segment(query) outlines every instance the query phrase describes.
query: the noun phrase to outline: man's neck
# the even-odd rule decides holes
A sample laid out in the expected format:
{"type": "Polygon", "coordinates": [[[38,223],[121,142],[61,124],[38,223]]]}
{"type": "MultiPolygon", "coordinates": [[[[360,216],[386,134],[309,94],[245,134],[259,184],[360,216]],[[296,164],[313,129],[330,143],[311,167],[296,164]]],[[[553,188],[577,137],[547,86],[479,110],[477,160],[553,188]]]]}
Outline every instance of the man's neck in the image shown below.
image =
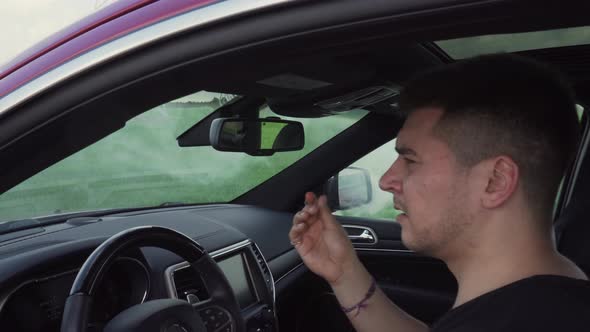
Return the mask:
{"type": "Polygon", "coordinates": [[[584,278],[583,273],[572,263],[556,252],[551,234],[542,234],[526,233],[518,232],[522,236],[510,238],[510,234],[503,239],[499,237],[488,237],[488,243],[482,242],[470,248],[469,255],[458,255],[454,258],[444,259],[457,280],[459,285],[457,297],[453,307],[456,307],[479,296],[519,280],[536,275],[548,274],[561,275],[580,278],[584,278]]]}
{"type": "Polygon", "coordinates": [[[454,308],[477,297],[521,279],[540,274],[546,274],[545,269],[539,268],[538,264],[534,264],[528,259],[524,257],[513,257],[510,260],[494,257],[483,258],[480,262],[465,262],[461,264],[449,263],[449,267],[457,279],[459,286],[454,308]]]}

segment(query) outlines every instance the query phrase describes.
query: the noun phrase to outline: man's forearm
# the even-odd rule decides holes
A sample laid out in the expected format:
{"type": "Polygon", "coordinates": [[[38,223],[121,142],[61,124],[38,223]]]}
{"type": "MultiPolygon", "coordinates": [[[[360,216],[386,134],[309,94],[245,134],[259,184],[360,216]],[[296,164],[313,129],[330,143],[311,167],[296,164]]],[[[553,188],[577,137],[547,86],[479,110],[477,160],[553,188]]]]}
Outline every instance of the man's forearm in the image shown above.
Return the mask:
{"type": "MultiPolygon", "coordinates": [[[[355,329],[359,332],[390,331],[419,331],[421,332],[428,331],[427,325],[411,316],[392,303],[382,291],[377,287],[373,295],[364,302],[365,305],[360,308],[353,310],[347,314],[355,329]]],[[[364,299],[372,283],[372,277],[360,262],[355,262],[353,267],[350,268],[341,279],[331,286],[341,306],[349,308],[357,305],[360,301],[364,299]]]]}

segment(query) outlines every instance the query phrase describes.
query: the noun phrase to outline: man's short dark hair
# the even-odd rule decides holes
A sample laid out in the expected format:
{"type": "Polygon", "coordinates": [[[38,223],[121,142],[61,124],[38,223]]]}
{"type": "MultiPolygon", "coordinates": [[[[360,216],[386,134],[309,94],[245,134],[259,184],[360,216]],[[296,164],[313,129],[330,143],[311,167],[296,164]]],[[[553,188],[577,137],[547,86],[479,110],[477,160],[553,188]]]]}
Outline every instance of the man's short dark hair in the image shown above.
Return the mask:
{"type": "Polygon", "coordinates": [[[580,128],[572,90],[560,73],[544,64],[524,57],[506,54],[497,54],[476,57],[450,64],[422,74],[406,84],[400,100],[400,108],[407,113],[423,107],[441,107],[444,111],[434,130],[436,135],[444,140],[455,154],[460,165],[470,167],[486,159],[501,155],[507,155],[515,161],[519,168],[521,184],[533,210],[545,218],[550,217],[553,204],[561,179],[575,154],[580,135],[580,128]]]}

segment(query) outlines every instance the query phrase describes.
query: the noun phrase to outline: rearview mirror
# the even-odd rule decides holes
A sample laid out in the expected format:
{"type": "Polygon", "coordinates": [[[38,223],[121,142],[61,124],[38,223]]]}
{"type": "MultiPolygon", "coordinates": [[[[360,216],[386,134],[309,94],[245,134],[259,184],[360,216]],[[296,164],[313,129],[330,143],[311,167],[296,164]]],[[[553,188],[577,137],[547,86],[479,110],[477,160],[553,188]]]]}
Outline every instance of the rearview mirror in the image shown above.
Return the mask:
{"type": "Polygon", "coordinates": [[[210,131],[210,143],[216,150],[223,151],[243,152],[253,155],[271,155],[276,152],[301,150],[304,145],[304,133],[302,124],[295,121],[290,121],[272,118],[256,119],[219,118],[214,120],[211,124],[210,131]]]}
{"type": "Polygon", "coordinates": [[[360,168],[352,167],[348,167],[329,179],[325,185],[325,190],[328,200],[328,204],[333,211],[340,210],[344,210],[370,203],[372,199],[372,189],[370,176],[367,170],[360,168]]]}

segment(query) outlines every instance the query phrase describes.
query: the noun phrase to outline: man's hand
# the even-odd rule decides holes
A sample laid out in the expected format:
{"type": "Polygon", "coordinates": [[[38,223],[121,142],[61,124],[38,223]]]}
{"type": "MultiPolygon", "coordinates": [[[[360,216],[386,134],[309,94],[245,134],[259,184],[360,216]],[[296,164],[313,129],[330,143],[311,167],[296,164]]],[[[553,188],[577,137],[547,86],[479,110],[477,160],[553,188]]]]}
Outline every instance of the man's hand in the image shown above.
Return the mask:
{"type": "MultiPolygon", "coordinates": [[[[293,217],[293,225],[289,234],[290,239],[306,265],[311,271],[319,275],[329,282],[341,306],[348,308],[355,306],[367,296],[367,292],[372,282],[372,277],[361,263],[357,256],[344,228],[336,221],[327,205],[327,200],[325,196],[318,198],[312,193],[306,193],[305,198],[306,206],[293,217]]],[[[364,306],[357,309],[349,317],[356,330],[360,332],[367,332],[391,330],[410,332],[425,332],[429,330],[425,324],[416,320],[391,303],[381,290],[377,288],[373,296],[364,300],[364,306]]]]}
{"type": "Polygon", "coordinates": [[[310,270],[324,278],[332,285],[336,285],[347,271],[355,270],[358,260],[356,254],[344,228],[336,221],[328,206],[326,197],[322,195],[319,199],[312,193],[308,192],[305,197],[306,206],[293,217],[293,224],[289,236],[291,240],[303,261],[310,270]]]}

